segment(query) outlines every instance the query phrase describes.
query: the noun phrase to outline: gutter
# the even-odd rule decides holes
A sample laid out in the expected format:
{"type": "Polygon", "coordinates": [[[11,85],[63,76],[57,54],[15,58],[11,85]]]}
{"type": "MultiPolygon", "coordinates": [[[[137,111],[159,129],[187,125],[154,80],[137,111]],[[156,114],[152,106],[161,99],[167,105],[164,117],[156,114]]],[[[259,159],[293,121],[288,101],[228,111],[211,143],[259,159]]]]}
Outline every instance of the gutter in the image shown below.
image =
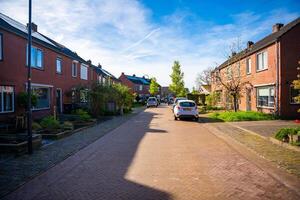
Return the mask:
{"type": "Polygon", "coordinates": [[[275,108],[275,112],[279,117],[281,114],[281,109],[279,103],[279,97],[280,91],[279,93],[280,87],[280,68],[279,70],[280,66],[280,44],[277,39],[275,43],[276,45],[276,97],[275,108]]]}

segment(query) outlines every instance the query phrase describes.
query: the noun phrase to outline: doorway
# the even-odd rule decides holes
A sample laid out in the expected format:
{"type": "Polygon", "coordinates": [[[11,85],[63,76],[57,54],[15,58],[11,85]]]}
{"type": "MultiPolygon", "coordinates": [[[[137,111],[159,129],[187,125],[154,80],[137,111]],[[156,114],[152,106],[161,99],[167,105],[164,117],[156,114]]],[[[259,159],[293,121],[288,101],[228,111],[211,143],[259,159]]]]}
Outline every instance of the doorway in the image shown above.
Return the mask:
{"type": "Polygon", "coordinates": [[[246,109],[247,111],[251,111],[251,90],[249,89],[247,89],[246,94],[246,109]]]}

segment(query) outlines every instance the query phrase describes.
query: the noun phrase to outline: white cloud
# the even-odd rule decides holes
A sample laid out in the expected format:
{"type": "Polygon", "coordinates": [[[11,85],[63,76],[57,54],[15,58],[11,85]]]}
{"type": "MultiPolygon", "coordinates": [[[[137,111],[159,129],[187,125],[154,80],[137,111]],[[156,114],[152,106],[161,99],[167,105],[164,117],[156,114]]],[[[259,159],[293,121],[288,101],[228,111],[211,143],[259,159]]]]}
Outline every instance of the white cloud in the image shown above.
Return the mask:
{"type": "MultiPolygon", "coordinates": [[[[232,15],[232,23],[226,24],[218,24],[211,22],[200,21],[188,10],[178,10],[169,16],[165,16],[160,24],[153,22],[151,18],[151,11],[136,0],[63,0],[55,0],[43,1],[33,0],[33,21],[37,24],[40,32],[70,48],[84,58],[92,60],[94,64],[101,63],[109,71],[118,76],[123,72],[130,74],[155,76],[162,85],[168,85],[170,80],[171,67],[174,60],[179,60],[185,73],[185,84],[190,88],[194,85],[196,74],[203,69],[221,62],[225,59],[223,55],[227,45],[239,36],[244,43],[248,40],[256,40],[271,32],[271,25],[277,22],[286,23],[296,17],[298,13],[290,13],[285,10],[276,10],[264,15],[246,11],[232,15]]],[[[0,0],[0,12],[5,14],[25,24],[27,23],[27,1],[15,0],[0,0]]]]}

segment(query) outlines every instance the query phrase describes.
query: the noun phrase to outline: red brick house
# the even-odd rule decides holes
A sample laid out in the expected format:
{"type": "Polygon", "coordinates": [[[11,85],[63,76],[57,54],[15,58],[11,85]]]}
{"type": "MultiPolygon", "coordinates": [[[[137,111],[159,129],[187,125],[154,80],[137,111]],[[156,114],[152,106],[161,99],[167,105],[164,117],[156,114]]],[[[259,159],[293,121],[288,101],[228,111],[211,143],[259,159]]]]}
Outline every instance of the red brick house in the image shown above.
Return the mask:
{"type": "Polygon", "coordinates": [[[274,113],[280,116],[291,118],[300,117],[297,111],[300,107],[300,104],[296,103],[293,97],[299,94],[299,91],[293,88],[292,81],[297,79],[297,69],[300,58],[300,18],[298,18],[284,26],[283,24],[274,24],[272,33],[264,38],[255,43],[248,42],[247,48],[242,51],[232,55],[229,59],[215,69],[212,73],[212,92],[219,93],[219,106],[232,107],[232,101],[217,77],[221,77],[221,80],[231,81],[235,76],[243,82],[249,82],[241,94],[238,103],[239,110],[248,110],[259,111],[269,113],[274,113]]]}
{"type": "MultiPolygon", "coordinates": [[[[38,32],[37,26],[33,23],[32,44],[32,89],[38,98],[37,104],[33,109],[33,117],[36,118],[51,114],[56,110],[58,113],[68,111],[71,104],[78,100],[82,104],[87,104],[87,90],[91,87],[92,83],[97,82],[98,78],[97,67],[92,67],[91,61],[86,61],[69,49],[38,32]],[[75,93],[79,90],[79,94],[75,93]]],[[[12,117],[20,114],[20,109],[18,109],[17,98],[18,93],[26,91],[27,83],[27,27],[24,25],[0,13],[0,120],[8,117],[12,117]]]]}
{"type": "Polygon", "coordinates": [[[151,79],[146,78],[143,76],[144,77],[139,77],[134,74],[132,76],[130,75],[126,75],[122,72],[121,76],[119,78],[120,82],[130,88],[132,92],[137,94],[140,98],[146,98],[150,96],[149,88],[150,88],[151,79]]]}

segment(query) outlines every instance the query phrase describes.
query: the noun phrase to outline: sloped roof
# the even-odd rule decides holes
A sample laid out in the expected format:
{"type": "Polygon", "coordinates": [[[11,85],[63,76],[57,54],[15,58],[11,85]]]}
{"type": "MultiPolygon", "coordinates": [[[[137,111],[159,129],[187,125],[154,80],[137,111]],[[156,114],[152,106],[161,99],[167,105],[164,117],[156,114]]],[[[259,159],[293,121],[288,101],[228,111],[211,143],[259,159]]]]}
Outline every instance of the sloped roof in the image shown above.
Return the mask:
{"type": "Polygon", "coordinates": [[[139,77],[135,76],[125,75],[128,79],[129,80],[132,82],[136,84],[149,85],[150,85],[151,80],[149,79],[147,79],[143,77],[139,77]]]}
{"type": "MultiPolygon", "coordinates": [[[[74,52],[63,45],[38,32],[33,31],[32,34],[32,38],[34,42],[37,42],[56,51],[58,51],[63,54],[75,60],[77,60],[86,64],[88,63],[74,52]]],[[[27,26],[7,16],[2,13],[0,13],[0,27],[8,31],[15,33],[24,37],[28,37],[28,33],[27,26]]]]}
{"type": "Polygon", "coordinates": [[[237,59],[241,59],[250,55],[257,51],[262,50],[260,49],[264,48],[273,43],[283,35],[294,27],[300,23],[300,17],[298,17],[298,18],[282,27],[279,31],[272,33],[255,43],[249,48],[247,48],[238,53],[234,56],[233,56],[224,62],[219,66],[216,69],[216,70],[221,69],[235,62],[236,62],[237,59]]]}

